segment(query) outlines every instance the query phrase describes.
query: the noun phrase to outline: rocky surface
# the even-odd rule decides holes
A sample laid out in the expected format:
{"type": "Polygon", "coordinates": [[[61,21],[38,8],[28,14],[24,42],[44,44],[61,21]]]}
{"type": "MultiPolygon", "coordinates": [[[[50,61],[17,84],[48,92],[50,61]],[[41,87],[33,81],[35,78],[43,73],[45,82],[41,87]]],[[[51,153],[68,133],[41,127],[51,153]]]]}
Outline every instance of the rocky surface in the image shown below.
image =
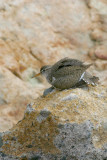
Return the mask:
{"type": "Polygon", "coordinates": [[[54,159],[63,160],[106,160],[107,158],[107,88],[100,86],[95,87],[85,88],[80,88],[61,91],[55,91],[45,97],[40,97],[36,99],[34,103],[28,105],[23,119],[17,123],[18,124],[8,131],[9,132],[2,133],[0,140],[0,144],[1,148],[0,150],[1,156],[1,160],[3,156],[5,160],[8,156],[8,158],[12,159],[25,159],[31,160],[36,159],[56,160],[54,159]]]}
{"type": "Polygon", "coordinates": [[[74,0],[68,1],[64,0],[60,1],[54,0],[41,0],[37,1],[31,0],[0,0],[0,131],[2,132],[10,128],[20,120],[23,116],[26,105],[42,94],[44,89],[48,87],[48,85],[44,79],[40,77],[37,79],[32,79],[31,76],[38,72],[41,66],[47,64],[51,64],[55,62],[61,58],[66,57],[77,58],[81,60],[93,63],[93,67],[90,68],[90,72],[99,77],[100,81],[103,85],[107,86],[107,21],[107,0],[80,0],[76,1],[74,0]]]}
{"type": "Polygon", "coordinates": [[[18,159],[25,160],[43,160],[56,160],[106,160],[107,158],[107,0],[74,0],[68,1],[64,0],[60,1],[54,0],[41,0],[37,1],[31,0],[0,0],[0,133],[0,156],[0,160],[14,160],[18,159]],[[51,64],[64,57],[69,57],[74,58],[94,64],[89,68],[89,72],[100,78],[100,84],[96,87],[83,88],[61,91],[55,91],[45,97],[36,98],[41,95],[45,89],[49,87],[48,83],[41,77],[32,79],[32,76],[36,73],[38,73],[41,66],[47,64],[51,64]],[[32,104],[26,105],[32,102],[32,104]]]}
{"type": "Polygon", "coordinates": [[[43,88],[44,88],[42,84],[37,86],[35,89],[30,83],[26,83],[17,77],[14,76],[7,68],[3,67],[1,67],[0,70],[0,131],[2,132],[9,129],[15,124],[23,117],[25,108],[26,108],[26,105],[32,101],[33,101],[33,99],[42,93],[43,88]]]}

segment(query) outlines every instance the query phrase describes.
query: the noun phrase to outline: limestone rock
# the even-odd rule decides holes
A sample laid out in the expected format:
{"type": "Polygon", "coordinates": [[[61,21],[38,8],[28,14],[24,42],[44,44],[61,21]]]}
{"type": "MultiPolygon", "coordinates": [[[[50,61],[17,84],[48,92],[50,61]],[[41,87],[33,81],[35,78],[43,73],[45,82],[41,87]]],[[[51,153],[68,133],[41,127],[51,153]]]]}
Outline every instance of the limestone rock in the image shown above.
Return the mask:
{"type": "Polygon", "coordinates": [[[63,160],[61,159],[84,160],[103,160],[107,159],[107,88],[100,86],[95,87],[90,87],[89,89],[85,88],[80,89],[80,88],[61,91],[56,91],[50,94],[45,97],[40,97],[36,99],[34,103],[28,105],[23,119],[20,121],[11,129],[7,132],[1,134],[0,143],[1,148],[0,150],[1,160],[4,155],[4,160],[7,158],[16,159],[30,159],[28,160],[37,159],[43,159],[52,160],[56,159],[63,160]]]}

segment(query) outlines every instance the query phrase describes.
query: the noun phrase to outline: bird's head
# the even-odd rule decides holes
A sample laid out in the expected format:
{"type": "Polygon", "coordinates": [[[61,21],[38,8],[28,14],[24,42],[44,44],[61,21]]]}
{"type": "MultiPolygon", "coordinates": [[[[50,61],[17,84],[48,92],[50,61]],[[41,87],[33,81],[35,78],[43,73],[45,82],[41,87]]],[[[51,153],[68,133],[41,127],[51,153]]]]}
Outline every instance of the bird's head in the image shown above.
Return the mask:
{"type": "Polygon", "coordinates": [[[42,75],[46,77],[47,77],[50,72],[51,66],[49,65],[48,65],[41,67],[40,72],[40,73],[37,74],[33,77],[36,77],[40,75],[42,75]]]}

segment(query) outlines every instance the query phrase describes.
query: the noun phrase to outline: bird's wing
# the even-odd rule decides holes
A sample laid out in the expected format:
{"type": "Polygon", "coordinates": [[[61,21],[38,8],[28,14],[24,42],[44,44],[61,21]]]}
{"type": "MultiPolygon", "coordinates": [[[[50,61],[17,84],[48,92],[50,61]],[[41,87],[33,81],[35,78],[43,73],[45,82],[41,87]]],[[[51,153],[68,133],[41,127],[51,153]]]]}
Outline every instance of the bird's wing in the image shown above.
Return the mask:
{"type": "Polygon", "coordinates": [[[64,58],[59,61],[52,66],[52,72],[55,72],[60,69],[64,67],[75,66],[83,66],[83,62],[80,61],[75,59],[70,59],[66,57],[67,58],[64,58]]]}
{"type": "Polygon", "coordinates": [[[74,75],[75,76],[76,75],[80,75],[81,77],[81,74],[86,70],[84,69],[79,66],[71,66],[73,67],[69,66],[65,66],[65,67],[60,68],[57,70],[53,72],[52,71],[52,75],[51,73],[52,77],[59,78],[60,77],[64,77],[70,75],[74,75]]]}

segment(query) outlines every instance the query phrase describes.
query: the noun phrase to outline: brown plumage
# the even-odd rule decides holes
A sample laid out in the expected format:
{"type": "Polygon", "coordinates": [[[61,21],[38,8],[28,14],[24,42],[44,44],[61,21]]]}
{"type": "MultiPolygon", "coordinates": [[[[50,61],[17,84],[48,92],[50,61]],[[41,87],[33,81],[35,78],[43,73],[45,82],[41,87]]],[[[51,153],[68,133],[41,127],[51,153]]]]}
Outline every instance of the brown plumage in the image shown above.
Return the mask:
{"type": "Polygon", "coordinates": [[[85,71],[93,64],[91,64],[85,65],[84,63],[80,61],[75,59],[65,58],[57,62],[53,65],[48,66],[44,66],[40,69],[40,73],[45,76],[48,82],[55,88],[62,89],[60,90],[67,89],[74,87],[79,84],[85,83],[88,84],[95,85],[98,80],[98,77],[92,76],[85,71]]]}

